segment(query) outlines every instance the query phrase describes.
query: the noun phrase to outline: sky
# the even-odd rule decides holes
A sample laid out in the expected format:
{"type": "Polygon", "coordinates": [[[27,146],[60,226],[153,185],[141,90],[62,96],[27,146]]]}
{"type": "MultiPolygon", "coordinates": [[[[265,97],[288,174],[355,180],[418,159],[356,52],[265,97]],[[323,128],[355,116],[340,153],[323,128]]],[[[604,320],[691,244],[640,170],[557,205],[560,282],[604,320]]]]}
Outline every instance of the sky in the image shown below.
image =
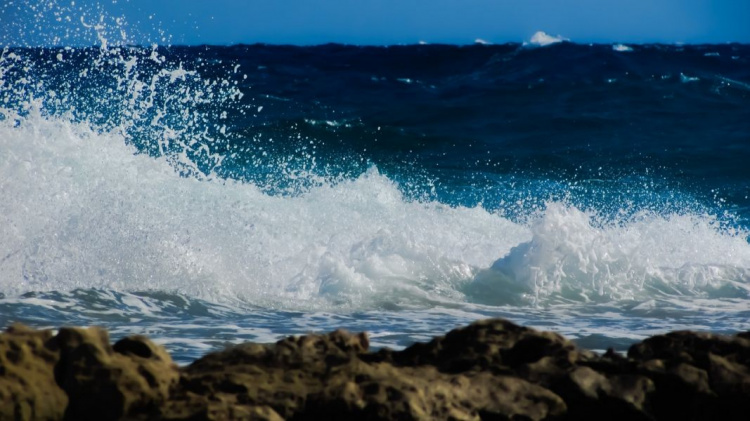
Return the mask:
{"type": "Polygon", "coordinates": [[[134,44],[215,44],[260,43],[310,45],[330,42],[373,45],[429,43],[469,44],[479,39],[494,43],[523,42],[539,31],[583,43],[652,43],[703,43],[750,42],[750,0],[420,0],[76,0],[4,0],[5,5],[0,7],[0,42],[12,45],[67,44],[84,37],[81,30],[82,21],[87,25],[102,23],[111,31],[110,37],[121,37],[134,44]]]}

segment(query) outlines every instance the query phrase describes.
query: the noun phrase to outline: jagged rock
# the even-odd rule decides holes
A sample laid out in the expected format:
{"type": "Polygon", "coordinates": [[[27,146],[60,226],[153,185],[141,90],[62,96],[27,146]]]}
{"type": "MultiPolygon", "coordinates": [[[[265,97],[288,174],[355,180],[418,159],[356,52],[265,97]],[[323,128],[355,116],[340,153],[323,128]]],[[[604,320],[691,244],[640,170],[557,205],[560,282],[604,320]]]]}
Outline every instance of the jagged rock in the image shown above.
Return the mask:
{"type": "Polygon", "coordinates": [[[427,343],[417,343],[399,352],[384,350],[377,358],[402,366],[433,365],[443,372],[456,373],[471,371],[491,370],[496,373],[512,374],[518,369],[547,357],[571,363],[581,357],[575,345],[558,334],[551,332],[542,332],[515,324],[509,321],[500,319],[491,319],[473,323],[466,327],[453,330],[444,336],[438,337],[427,343]]]}
{"type": "Polygon", "coordinates": [[[232,401],[215,400],[211,400],[199,395],[193,395],[190,399],[186,400],[173,401],[167,402],[161,410],[157,417],[155,414],[152,418],[167,421],[219,421],[228,420],[251,421],[281,421],[284,419],[271,408],[266,406],[254,406],[238,405],[232,401]]]}
{"type": "Polygon", "coordinates": [[[709,365],[709,354],[721,356],[746,365],[750,362],[750,339],[740,335],[734,336],[719,335],[705,332],[677,331],[662,335],[654,336],[632,346],[628,352],[628,357],[638,360],[660,359],[688,363],[707,370],[709,365]]]}
{"type": "Polygon", "coordinates": [[[245,344],[205,356],[184,369],[181,379],[172,396],[172,402],[194,402],[194,396],[206,396],[208,400],[198,403],[194,409],[196,414],[206,413],[211,402],[223,402],[247,408],[262,406],[270,407],[283,418],[297,416],[304,411],[308,395],[318,393],[323,387],[326,378],[340,366],[351,362],[357,354],[368,351],[369,342],[365,334],[353,335],[340,330],[324,335],[312,335],[286,338],[272,345],[245,344]]]}
{"type": "Polygon", "coordinates": [[[655,381],[657,392],[653,412],[658,417],[676,416],[688,419],[747,419],[747,415],[750,411],[750,371],[747,366],[750,361],[750,339],[742,335],[732,336],[719,335],[703,332],[678,331],[652,337],[632,346],[629,350],[628,357],[634,360],[644,362],[638,367],[655,381]]]}
{"type": "Polygon", "coordinates": [[[355,362],[348,370],[328,379],[328,385],[322,393],[309,398],[303,419],[414,420],[455,420],[510,419],[540,420],[557,417],[565,413],[566,406],[560,397],[541,387],[517,378],[481,373],[466,375],[441,373],[433,367],[427,366],[398,368],[386,363],[364,364],[355,362]]]}
{"type": "Polygon", "coordinates": [[[116,420],[121,418],[153,413],[168,398],[170,387],[177,382],[179,374],[169,355],[163,349],[144,337],[136,336],[126,338],[111,346],[107,332],[100,328],[93,327],[88,329],[72,328],[63,328],[49,343],[50,348],[59,351],[59,360],[55,366],[54,372],[57,383],[67,394],[69,401],[65,414],[65,419],[78,420],[116,420]]]}
{"type": "Polygon", "coordinates": [[[556,392],[564,399],[570,410],[568,415],[571,419],[582,420],[600,420],[605,418],[613,420],[648,420],[652,419],[647,406],[649,399],[655,388],[653,382],[645,376],[633,375],[603,375],[588,367],[582,366],[574,369],[552,386],[552,390],[556,392]]]}
{"type": "Polygon", "coordinates": [[[537,420],[564,413],[565,405],[558,396],[543,388],[520,379],[481,373],[467,376],[441,373],[433,366],[411,367],[396,367],[386,362],[368,363],[359,358],[367,352],[368,340],[364,334],[352,335],[340,330],[327,335],[312,335],[285,339],[273,345],[244,345],[204,357],[185,369],[182,379],[173,396],[174,401],[189,401],[191,396],[200,395],[209,398],[194,409],[196,414],[205,414],[211,402],[227,402],[247,408],[268,406],[286,419],[406,419],[421,420],[444,419],[479,419],[480,415],[508,419],[515,417],[537,420]]]}
{"type": "Polygon", "coordinates": [[[64,391],[56,385],[54,374],[54,368],[58,358],[58,353],[50,349],[46,344],[54,337],[50,330],[38,331],[17,324],[10,327],[0,335],[0,420],[61,420],[69,400],[64,391]]]}
{"type": "Polygon", "coordinates": [[[559,335],[519,326],[504,320],[485,320],[454,330],[427,343],[414,345],[402,351],[383,350],[371,353],[366,335],[337,331],[324,335],[290,337],[273,344],[245,344],[210,354],[185,367],[177,368],[167,353],[144,337],[132,336],[111,345],[106,331],[99,328],[62,328],[59,332],[37,331],[16,324],[0,335],[0,420],[276,420],[359,419],[449,420],[512,419],[539,420],[672,420],[746,419],[750,409],[750,332],[729,336],[680,331],[653,337],[633,346],[626,357],[610,351],[601,356],[580,349],[559,335]]]}

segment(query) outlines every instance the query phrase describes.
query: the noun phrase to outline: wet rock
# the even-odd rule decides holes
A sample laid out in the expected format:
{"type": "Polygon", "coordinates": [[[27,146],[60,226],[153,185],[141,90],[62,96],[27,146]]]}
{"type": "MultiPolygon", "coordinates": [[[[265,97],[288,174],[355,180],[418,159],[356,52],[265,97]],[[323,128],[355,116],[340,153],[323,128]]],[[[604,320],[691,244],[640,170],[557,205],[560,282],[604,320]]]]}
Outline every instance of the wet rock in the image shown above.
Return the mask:
{"type": "Polygon", "coordinates": [[[199,395],[195,395],[190,400],[171,401],[166,403],[158,415],[154,415],[151,419],[175,421],[217,421],[230,420],[253,421],[280,421],[284,419],[268,406],[254,406],[238,405],[232,402],[219,400],[215,401],[209,400],[204,397],[199,395]]]}

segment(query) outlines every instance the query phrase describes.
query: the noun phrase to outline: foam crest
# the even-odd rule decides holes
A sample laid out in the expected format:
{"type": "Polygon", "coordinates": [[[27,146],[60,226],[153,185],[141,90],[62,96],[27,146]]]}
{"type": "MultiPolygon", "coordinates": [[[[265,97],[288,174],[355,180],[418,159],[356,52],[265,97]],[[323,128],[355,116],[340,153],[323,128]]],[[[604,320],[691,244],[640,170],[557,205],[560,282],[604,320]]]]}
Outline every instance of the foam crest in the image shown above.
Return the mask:
{"type": "Polygon", "coordinates": [[[387,305],[418,305],[441,300],[459,300],[463,297],[456,287],[529,235],[527,229],[479,208],[450,207],[436,202],[406,201],[397,185],[374,168],[355,179],[326,183],[298,196],[274,196],[263,193],[254,184],[180,176],[166,159],[139,154],[119,133],[98,133],[85,125],[43,116],[36,110],[16,123],[7,120],[0,122],[0,148],[7,152],[0,160],[3,200],[0,204],[0,289],[7,294],[20,294],[30,291],[66,291],[78,288],[96,288],[124,291],[157,290],[176,292],[217,301],[233,300],[256,305],[289,308],[354,308],[387,305]]]}
{"type": "Polygon", "coordinates": [[[618,52],[632,52],[633,48],[627,45],[623,44],[613,44],[612,46],[612,50],[618,52]]]}
{"type": "Polygon", "coordinates": [[[550,35],[542,31],[537,31],[533,35],[528,42],[524,42],[524,45],[538,46],[541,47],[547,46],[569,40],[559,35],[557,36],[550,35]]]}
{"type": "Polygon", "coordinates": [[[750,275],[750,246],[747,241],[747,233],[723,227],[715,218],[708,215],[684,214],[661,215],[651,212],[643,212],[625,220],[610,222],[602,221],[594,212],[585,212],[565,203],[549,203],[545,212],[530,224],[532,239],[513,248],[508,255],[496,261],[490,269],[479,274],[471,292],[491,293],[481,299],[486,302],[524,302],[538,303],[568,301],[596,301],[643,300],[665,296],[748,297],[750,275]]]}
{"type": "Polygon", "coordinates": [[[750,248],[745,231],[733,231],[708,214],[643,212],[612,221],[562,202],[552,202],[528,223],[519,224],[480,208],[451,207],[438,202],[406,200],[399,185],[373,168],[353,179],[324,180],[298,195],[269,195],[252,183],[187,177],[178,173],[166,158],[143,155],[118,132],[99,132],[84,124],[46,116],[32,106],[27,116],[0,121],[0,148],[6,152],[0,159],[0,291],[9,296],[35,291],[70,291],[81,288],[120,291],[166,291],[206,300],[285,309],[351,309],[416,307],[465,302],[504,304],[646,300],[667,296],[746,298],[750,276],[750,248]]]}

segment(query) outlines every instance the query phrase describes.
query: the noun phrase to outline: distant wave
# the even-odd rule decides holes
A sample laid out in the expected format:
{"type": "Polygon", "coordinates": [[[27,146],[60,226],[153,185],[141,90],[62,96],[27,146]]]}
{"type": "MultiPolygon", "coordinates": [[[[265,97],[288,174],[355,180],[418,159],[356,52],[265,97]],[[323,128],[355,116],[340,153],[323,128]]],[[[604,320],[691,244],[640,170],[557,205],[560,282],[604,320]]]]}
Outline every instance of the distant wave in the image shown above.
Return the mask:
{"type": "Polygon", "coordinates": [[[524,45],[539,46],[543,47],[569,40],[559,35],[555,36],[550,35],[542,31],[538,31],[532,36],[528,42],[524,42],[524,45]]]}
{"type": "Polygon", "coordinates": [[[619,52],[629,52],[633,51],[633,48],[629,46],[622,44],[614,44],[612,47],[613,50],[619,52]]]}

